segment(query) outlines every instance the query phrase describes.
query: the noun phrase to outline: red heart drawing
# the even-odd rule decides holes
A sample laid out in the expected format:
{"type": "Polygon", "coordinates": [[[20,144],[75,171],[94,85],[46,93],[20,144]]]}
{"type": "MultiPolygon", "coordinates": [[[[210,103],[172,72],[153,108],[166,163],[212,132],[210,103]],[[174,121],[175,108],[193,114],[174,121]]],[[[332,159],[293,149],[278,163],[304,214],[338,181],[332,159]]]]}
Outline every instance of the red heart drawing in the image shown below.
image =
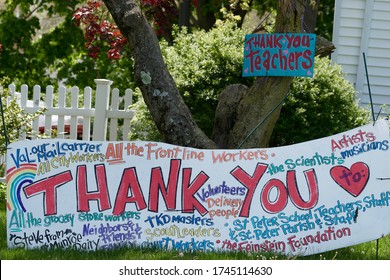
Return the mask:
{"type": "Polygon", "coordinates": [[[335,166],[330,170],[330,174],[334,181],[345,190],[352,195],[356,197],[360,195],[360,194],[364,189],[368,181],[370,174],[368,165],[363,162],[357,162],[352,165],[350,169],[343,166],[335,166]]]}

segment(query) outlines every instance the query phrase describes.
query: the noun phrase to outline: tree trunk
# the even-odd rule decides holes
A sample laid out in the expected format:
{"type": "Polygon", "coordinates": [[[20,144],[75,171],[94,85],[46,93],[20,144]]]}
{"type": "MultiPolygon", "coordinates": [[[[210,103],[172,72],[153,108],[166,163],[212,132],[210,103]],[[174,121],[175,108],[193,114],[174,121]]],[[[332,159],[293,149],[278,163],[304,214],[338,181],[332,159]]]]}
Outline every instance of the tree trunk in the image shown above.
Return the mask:
{"type": "MultiPolygon", "coordinates": [[[[103,0],[119,28],[128,41],[131,48],[135,63],[135,83],[141,89],[144,99],[159,130],[166,142],[178,145],[202,148],[215,148],[217,145],[202,132],[196,124],[189,110],[183,101],[163,59],[157,37],[140,10],[136,0],[103,0]]],[[[281,109],[277,105],[285,97],[293,77],[259,77],[251,88],[240,85],[234,85],[227,88],[222,94],[216,113],[216,117],[213,136],[220,148],[237,148],[266,147],[281,109]],[[253,131],[254,127],[268,115],[275,107],[276,109],[260,127],[253,131]]],[[[278,0],[278,12],[276,23],[276,32],[282,33],[289,32],[303,32],[303,13],[305,9],[303,1],[293,0],[278,0]]]]}
{"type": "Polygon", "coordinates": [[[194,121],[190,112],[180,95],[176,85],[167,68],[163,59],[157,37],[144,16],[141,11],[135,0],[104,0],[105,4],[112,15],[117,25],[128,41],[131,48],[135,63],[135,84],[141,89],[144,99],[159,130],[166,142],[183,146],[189,146],[201,148],[212,148],[216,146],[199,128],[194,121]]]}
{"type": "Polygon", "coordinates": [[[273,130],[280,113],[281,106],[276,107],[281,101],[287,93],[293,78],[291,77],[262,77],[257,79],[253,86],[245,93],[245,96],[238,105],[236,115],[237,115],[237,119],[229,135],[227,135],[228,140],[225,148],[244,148],[267,147],[273,130]],[[261,121],[262,123],[256,130],[255,128],[261,121]],[[265,120],[266,115],[270,116],[265,120]]]}
{"type": "Polygon", "coordinates": [[[179,10],[180,8],[179,17],[179,26],[191,27],[190,26],[190,15],[191,11],[190,10],[191,0],[181,0],[180,3],[179,10]]]}
{"type": "MultiPolygon", "coordinates": [[[[216,112],[215,124],[218,124],[223,117],[226,120],[234,120],[234,124],[231,130],[222,133],[218,130],[214,131],[214,139],[217,144],[223,143],[222,148],[244,148],[267,147],[276,122],[279,117],[281,106],[278,106],[286,96],[293,77],[258,77],[250,89],[245,89],[238,95],[243,96],[238,103],[235,111],[228,114],[216,112]],[[220,135],[225,138],[221,139],[220,135]]],[[[303,1],[287,0],[279,0],[277,8],[278,12],[277,14],[275,30],[276,33],[286,33],[303,32],[307,28],[313,28],[304,23],[303,15],[305,8],[303,1]]],[[[225,93],[222,102],[229,103],[226,99],[229,94],[225,93]]],[[[219,110],[223,106],[217,106],[219,110]]],[[[217,129],[215,125],[213,129],[217,129]]]]}
{"type": "Polygon", "coordinates": [[[308,0],[310,1],[306,1],[306,5],[304,13],[304,28],[305,32],[310,33],[314,33],[316,25],[317,19],[318,8],[320,3],[320,0],[308,0]]]}
{"type": "Polygon", "coordinates": [[[216,20],[213,9],[209,7],[211,4],[209,0],[198,0],[198,4],[196,9],[197,15],[197,23],[198,27],[207,31],[213,27],[216,20]]]}

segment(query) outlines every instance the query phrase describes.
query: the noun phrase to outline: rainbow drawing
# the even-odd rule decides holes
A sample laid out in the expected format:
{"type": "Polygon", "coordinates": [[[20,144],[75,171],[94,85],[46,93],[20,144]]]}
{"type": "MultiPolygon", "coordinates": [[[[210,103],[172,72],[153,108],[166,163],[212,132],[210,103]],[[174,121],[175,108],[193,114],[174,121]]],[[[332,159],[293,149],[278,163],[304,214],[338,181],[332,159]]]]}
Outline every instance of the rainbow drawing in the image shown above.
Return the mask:
{"type": "Polygon", "coordinates": [[[32,183],[33,183],[37,170],[37,164],[20,164],[19,168],[14,167],[8,170],[6,175],[7,193],[7,207],[9,211],[13,210],[17,210],[21,211],[26,212],[26,210],[22,202],[21,197],[21,192],[22,188],[32,183]]]}

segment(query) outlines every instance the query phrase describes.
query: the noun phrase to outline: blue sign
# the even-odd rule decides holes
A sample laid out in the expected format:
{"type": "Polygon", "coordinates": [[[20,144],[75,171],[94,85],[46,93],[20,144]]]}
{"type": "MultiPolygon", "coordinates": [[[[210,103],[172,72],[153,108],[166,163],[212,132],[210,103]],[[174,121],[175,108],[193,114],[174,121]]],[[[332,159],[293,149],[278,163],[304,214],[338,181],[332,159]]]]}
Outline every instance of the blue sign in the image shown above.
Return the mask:
{"type": "Polygon", "coordinates": [[[245,36],[243,71],[242,73],[243,77],[252,76],[296,76],[311,77],[313,76],[316,35],[304,33],[275,33],[271,34],[251,34],[245,36]]]}

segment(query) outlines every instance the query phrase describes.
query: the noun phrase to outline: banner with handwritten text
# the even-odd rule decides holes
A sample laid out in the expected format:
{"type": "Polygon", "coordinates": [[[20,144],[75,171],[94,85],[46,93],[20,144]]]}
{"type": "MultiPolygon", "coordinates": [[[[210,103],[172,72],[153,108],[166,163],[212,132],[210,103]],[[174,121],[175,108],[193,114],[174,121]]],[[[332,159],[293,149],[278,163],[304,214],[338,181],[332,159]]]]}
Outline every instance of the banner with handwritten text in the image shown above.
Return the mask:
{"type": "Polygon", "coordinates": [[[269,252],[296,255],[309,255],[376,239],[390,233],[390,162],[388,121],[382,120],[334,136],[286,147],[239,150],[202,150],[152,142],[89,142],[73,140],[45,140],[21,141],[9,145],[7,157],[7,239],[9,248],[72,248],[84,250],[108,249],[126,246],[156,247],[166,249],[205,251],[234,250],[256,253],[269,252]]]}
{"type": "Polygon", "coordinates": [[[313,75],[316,38],[316,34],[298,33],[273,33],[269,34],[251,34],[245,36],[244,53],[244,58],[242,76],[295,76],[312,77],[313,75]]]}

